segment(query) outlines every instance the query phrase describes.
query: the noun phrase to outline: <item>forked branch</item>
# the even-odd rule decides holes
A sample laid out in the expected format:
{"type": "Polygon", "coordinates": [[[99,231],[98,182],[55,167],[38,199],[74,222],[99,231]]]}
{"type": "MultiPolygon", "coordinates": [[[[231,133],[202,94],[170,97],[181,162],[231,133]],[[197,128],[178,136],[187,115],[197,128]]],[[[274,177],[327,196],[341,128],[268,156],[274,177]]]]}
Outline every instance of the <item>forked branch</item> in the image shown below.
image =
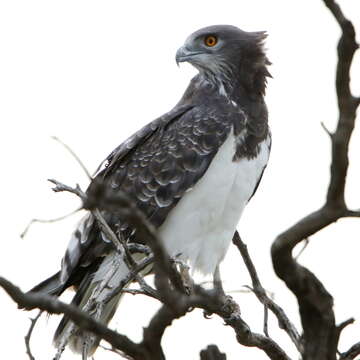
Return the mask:
{"type": "Polygon", "coordinates": [[[358,47],[355,36],[355,30],[351,22],[346,19],[337,3],[332,0],[324,0],[325,4],[329,9],[341,27],[342,34],[338,44],[338,60],[336,74],[336,87],[339,110],[339,117],[336,130],[330,137],[332,148],[331,175],[325,204],[321,208],[306,216],[277,237],[272,246],[272,256],[273,264],[276,274],[282,279],[297,298],[304,332],[303,337],[304,348],[303,355],[304,359],[335,360],[339,336],[335,321],[332,297],[314,274],[304,267],[300,265],[292,255],[293,248],[300,242],[343,217],[352,216],[358,213],[347,209],[344,195],[347,171],[349,162],[348,157],[349,142],[354,128],[357,108],[360,104],[350,91],[350,69],[354,54],[358,47]]]}

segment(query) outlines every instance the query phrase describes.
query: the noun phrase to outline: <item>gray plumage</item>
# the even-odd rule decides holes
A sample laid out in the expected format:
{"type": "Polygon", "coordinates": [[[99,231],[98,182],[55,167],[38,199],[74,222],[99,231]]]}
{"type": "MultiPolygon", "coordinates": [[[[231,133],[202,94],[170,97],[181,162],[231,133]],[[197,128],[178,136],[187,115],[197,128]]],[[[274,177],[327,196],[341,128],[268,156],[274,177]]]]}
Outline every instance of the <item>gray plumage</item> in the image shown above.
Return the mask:
{"type": "MultiPolygon", "coordinates": [[[[184,46],[177,51],[176,62],[188,61],[199,70],[199,74],[193,78],[184,95],[174,109],[145,126],[113,151],[108,157],[87,190],[89,197],[93,196],[97,181],[103,182],[110,193],[125,192],[136,204],[161,234],[168,234],[167,221],[174,216],[177,205],[189,200],[208,174],[214,172],[212,163],[220,161],[227,143],[232,136],[235,144],[228,164],[256,164],[253,175],[249,173],[245,186],[246,193],[238,210],[240,216],[243,207],[255,192],[266,164],[270,146],[270,136],[267,120],[267,110],[264,100],[266,77],[270,76],[266,67],[269,63],[263,50],[264,32],[246,32],[232,26],[220,25],[205,28],[195,32],[187,39],[184,46]],[[207,46],[209,40],[216,44],[207,46]]],[[[114,287],[127,272],[126,266],[121,263],[110,242],[100,231],[91,214],[88,214],[80,223],[72,237],[62,263],[61,271],[37,286],[32,290],[57,295],[73,284],[78,289],[73,302],[91,313],[97,318],[106,323],[111,319],[119,299],[114,300],[103,307],[97,307],[108,290],[102,285],[104,276],[111,270],[115,272],[107,279],[114,287]]],[[[94,351],[99,340],[81,332],[64,317],[55,335],[55,344],[61,348],[69,342],[86,357],[94,351]]],[[[115,232],[132,241],[144,243],[133,228],[116,215],[104,212],[104,217],[115,232]]],[[[167,239],[162,239],[171,256],[177,256],[173,245],[167,246],[167,239]]],[[[177,244],[176,249],[180,249],[185,261],[192,261],[186,254],[188,250],[177,244]]],[[[221,254],[212,261],[217,266],[225,254],[221,254]]],[[[205,266],[199,270],[213,269],[213,265],[205,266]]],[[[227,238],[223,247],[225,252],[229,243],[227,238]]],[[[228,229],[233,229],[238,221],[234,221],[228,229]]],[[[204,203],[204,212],[208,211],[204,203]]],[[[219,227],[226,226],[219,222],[219,227]]],[[[199,248],[200,253],[203,243],[199,248]]]]}

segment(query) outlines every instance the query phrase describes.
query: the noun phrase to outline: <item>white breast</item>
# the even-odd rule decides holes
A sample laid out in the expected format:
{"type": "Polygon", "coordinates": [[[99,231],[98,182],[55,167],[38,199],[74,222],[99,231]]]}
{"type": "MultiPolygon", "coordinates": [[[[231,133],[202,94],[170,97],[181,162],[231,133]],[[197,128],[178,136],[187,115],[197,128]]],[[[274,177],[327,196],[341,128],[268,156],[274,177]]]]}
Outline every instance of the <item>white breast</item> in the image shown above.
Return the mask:
{"type": "Polygon", "coordinates": [[[176,257],[189,263],[193,270],[206,274],[213,274],[217,265],[221,262],[225,255],[243,210],[252,194],[264,168],[268,160],[270,136],[260,144],[260,151],[257,157],[251,160],[243,159],[234,163],[233,158],[235,150],[235,138],[232,132],[221,147],[213,160],[204,176],[200,179],[193,189],[186,193],[176,206],[169,214],[165,222],[159,229],[159,236],[171,257],[176,257]]]}

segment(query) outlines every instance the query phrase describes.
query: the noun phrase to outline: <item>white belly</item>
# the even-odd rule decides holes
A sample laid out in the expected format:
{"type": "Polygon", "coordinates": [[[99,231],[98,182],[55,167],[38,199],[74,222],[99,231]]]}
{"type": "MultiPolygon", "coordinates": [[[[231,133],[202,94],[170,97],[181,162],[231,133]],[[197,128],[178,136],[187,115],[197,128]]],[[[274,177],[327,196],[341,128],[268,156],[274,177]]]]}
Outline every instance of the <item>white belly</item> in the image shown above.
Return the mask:
{"type": "Polygon", "coordinates": [[[165,222],[159,229],[159,236],[171,257],[177,257],[182,260],[189,263],[193,271],[198,271],[204,274],[213,274],[217,265],[221,262],[225,255],[243,210],[253,192],[269,156],[269,147],[270,137],[261,143],[261,149],[257,157],[251,160],[243,159],[236,162],[232,161],[235,149],[235,139],[232,131],[228,138],[221,147],[209,167],[206,173],[193,188],[184,195],[177,205],[169,214],[165,222]]]}

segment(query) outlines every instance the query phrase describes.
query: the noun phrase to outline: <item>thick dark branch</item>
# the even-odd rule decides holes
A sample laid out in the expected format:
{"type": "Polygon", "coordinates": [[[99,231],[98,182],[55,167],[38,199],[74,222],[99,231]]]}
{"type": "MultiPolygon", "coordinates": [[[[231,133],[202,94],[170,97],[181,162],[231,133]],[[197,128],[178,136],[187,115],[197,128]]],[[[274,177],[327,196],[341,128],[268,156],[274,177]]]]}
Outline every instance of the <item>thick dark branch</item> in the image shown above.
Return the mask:
{"type": "Polygon", "coordinates": [[[162,337],[167,327],[175,320],[183,316],[189,311],[194,308],[200,308],[204,310],[209,314],[216,314],[224,320],[225,324],[233,328],[238,342],[242,345],[250,347],[257,347],[266,353],[271,360],[290,360],[287,355],[275,341],[268,337],[252,332],[241,316],[238,304],[230,298],[211,290],[206,290],[197,285],[194,285],[193,293],[189,296],[183,295],[178,296],[176,300],[176,306],[170,307],[164,304],[152,319],[148,327],[144,329],[144,339],[142,345],[146,351],[156,355],[151,359],[156,360],[163,360],[163,355],[162,350],[160,345],[162,337]]]}
{"type": "Polygon", "coordinates": [[[360,356],[360,342],[354,344],[349,350],[344,353],[342,353],[339,359],[340,360],[351,360],[355,359],[359,354],[360,356]]]}
{"type": "Polygon", "coordinates": [[[86,313],[71,305],[63,303],[56,298],[42,294],[27,292],[29,293],[23,293],[20,289],[4,278],[0,276],[0,285],[19,306],[27,310],[38,309],[57,314],[65,314],[78,326],[82,329],[92,332],[109,343],[114,347],[124,352],[137,359],[144,359],[143,353],[136,343],[132,342],[129,338],[114,331],[94,319],[86,313]]]}
{"type": "MultiPolygon", "coordinates": [[[[233,328],[239,343],[246,346],[256,347],[262,350],[273,360],[290,360],[286,354],[275,341],[268,337],[251,332],[250,328],[241,317],[238,304],[223,294],[212,290],[208,291],[194,284],[192,295],[188,296],[184,290],[181,277],[169,259],[157,236],[155,230],[140,211],[126,195],[108,196],[106,191],[98,191],[102,196],[96,199],[90,199],[79,187],[73,188],[52,180],[55,185],[55,191],[68,191],[80,197],[86,208],[90,210],[97,219],[102,230],[107,237],[113,240],[114,244],[122,250],[121,246],[128,250],[127,245],[120,241],[102,217],[101,213],[98,209],[105,210],[111,213],[117,214],[137,230],[138,235],[147,243],[153,254],[158,292],[152,293],[153,289],[144,288],[144,284],[140,280],[139,282],[144,292],[149,291],[151,295],[161,300],[164,304],[152,319],[149,325],[144,331],[144,339],[140,344],[136,344],[126,337],[111,330],[74,306],[65,304],[52,297],[33,293],[24,294],[20,290],[5,279],[0,278],[0,284],[19,305],[29,310],[34,308],[38,308],[53,313],[64,313],[80,328],[91,332],[110,343],[113,347],[138,360],[146,359],[157,360],[163,360],[164,356],[161,346],[161,339],[167,327],[171,325],[172,321],[183,316],[193,308],[199,308],[205,310],[208,314],[214,313],[221,317],[225,323],[233,328]]],[[[130,281],[136,274],[153,260],[152,255],[148,255],[143,261],[130,268],[129,276],[123,281],[130,281]]],[[[148,251],[147,247],[142,249],[144,252],[148,251]]],[[[121,290],[119,286],[114,292],[121,290]]]]}
{"type": "Polygon", "coordinates": [[[348,210],[346,214],[347,217],[360,217],[360,210],[348,210]]]}
{"type": "Polygon", "coordinates": [[[156,291],[155,290],[151,291],[141,289],[137,289],[125,288],[120,291],[123,293],[127,293],[133,295],[143,295],[151,297],[157,300],[161,301],[160,297],[158,296],[156,291]]]}
{"type": "Polygon", "coordinates": [[[348,167],[348,148],[355,121],[357,108],[359,104],[351,93],[350,86],[350,70],[355,51],[359,48],[356,42],[355,31],[353,24],[347,19],[346,19],[337,3],[332,0],[324,0],[324,2],[337,21],[341,28],[342,34],[338,44],[338,60],[336,74],[336,88],[338,100],[339,112],[339,119],[336,131],[332,138],[332,153],[331,178],[327,196],[327,203],[334,207],[345,207],[344,193],[346,176],[348,167]]]}
{"type": "Polygon", "coordinates": [[[142,345],[146,350],[148,352],[152,354],[152,360],[161,360],[165,359],[165,357],[161,345],[162,338],[167,327],[169,327],[175,319],[177,319],[185,315],[189,308],[186,303],[180,310],[178,305],[176,306],[177,310],[175,313],[174,307],[170,308],[169,306],[165,305],[162,306],[153,317],[149,323],[148,327],[144,328],[143,335],[143,340],[142,345]]]}
{"type": "Polygon", "coordinates": [[[336,77],[336,86],[339,108],[339,118],[336,131],[331,135],[332,151],[331,176],[325,205],[304,218],[276,238],[272,246],[272,258],[275,271],[297,297],[304,333],[303,337],[304,347],[303,359],[330,360],[335,360],[339,333],[335,323],[333,308],[333,299],[316,276],[297,262],[292,255],[293,248],[300,242],[343,217],[350,216],[357,216],[357,213],[347,209],[344,198],[345,183],[348,167],[348,148],[355,121],[357,107],[359,104],[350,92],[350,68],[354,53],[358,47],[355,41],[355,32],[352,23],[346,19],[336,2],[332,0],[323,0],[338,22],[342,30],[342,34],[338,46],[338,61],[336,77]]]}
{"type": "Polygon", "coordinates": [[[200,351],[200,360],[226,360],[226,355],[225,353],[221,353],[219,349],[216,345],[210,345],[205,349],[200,351]]]}
{"type": "Polygon", "coordinates": [[[32,226],[33,224],[38,223],[52,223],[60,221],[66,219],[71,216],[78,212],[78,211],[82,209],[80,208],[77,209],[65,215],[61,216],[57,218],[49,219],[41,219],[35,218],[31,220],[20,235],[21,238],[25,238],[29,230],[32,226]]]}
{"type": "Polygon", "coordinates": [[[268,337],[252,332],[249,326],[241,317],[239,305],[230,297],[224,297],[220,294],[207,291],[195,285],[195,293],[191,300],[192,306],[204,309],[209,314],[213,313],[222,318],[227,325],[232,327],[235,332],[239,344],[250,347],[256,347],[265,352],[270,359],[278,360],[285,359],[290,360],[287,355],[275,341],[268,337]]]}

